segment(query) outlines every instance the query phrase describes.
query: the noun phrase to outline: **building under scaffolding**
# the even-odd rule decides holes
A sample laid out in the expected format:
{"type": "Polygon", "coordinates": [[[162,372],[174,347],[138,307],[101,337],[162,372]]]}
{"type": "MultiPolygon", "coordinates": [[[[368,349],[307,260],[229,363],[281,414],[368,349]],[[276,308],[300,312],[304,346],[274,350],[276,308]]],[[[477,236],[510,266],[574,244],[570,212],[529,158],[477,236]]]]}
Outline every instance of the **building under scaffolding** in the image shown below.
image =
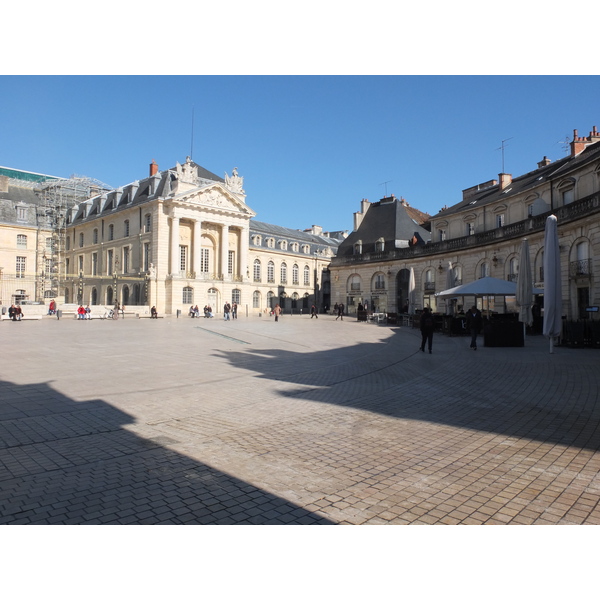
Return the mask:
{"type": "Polygon", "coordinates": [[[67,243],[66,236],[67,214],[70,209],[77,204],[96,195],[111,191],[111,187],[97,180],[72,174],[71,178],[46,180],[36,184],[35,190],[41,201],[39,206],[38,219],[39,227],[51,230],[51,242],[38,250],[40,268],[38,270],[39,276],[37,288],[40,301],[49,297],[58,297],[66,276],[63,258],[67,243]]]}
{"type": "Polygon", "coordinates": [[[68,211],[75,205],[93,196],[111,190],[110,186],[91,178],[74,175],[69,178],[62,178],[0,166],[0,301],[1,305],[43,303],[50,298],[59,298],[65,278],[64,253],[66,242],[66,225],[68,211]]]}

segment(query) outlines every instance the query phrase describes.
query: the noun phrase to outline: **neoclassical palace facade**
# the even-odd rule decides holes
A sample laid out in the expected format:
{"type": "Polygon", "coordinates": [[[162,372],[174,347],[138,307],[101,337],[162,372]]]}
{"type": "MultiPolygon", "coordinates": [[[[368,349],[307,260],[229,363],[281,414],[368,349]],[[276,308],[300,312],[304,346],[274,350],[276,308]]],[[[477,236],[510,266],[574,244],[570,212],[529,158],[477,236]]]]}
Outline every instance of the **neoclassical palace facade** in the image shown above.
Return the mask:
{"type": "Polygon", "coordinates": [[[341,240],[314,227],[308,231],[298,231],[254,221],[255,212],[246,204],[242,178],[235,169],[223,179],[196,164],[188,157],[187,162],[161,172],[153,161],[148,177],[107,193],[99,194],[72,207],[67,216],[64,262],[64,301],[96,305],[156,306],[159,313],[174,314],[179,310],[186,312],[192,306],[210,305],[215,313],[221,313],[225,302],[238,303],[239,310],[251,314],[264,313],[278,303],[286,310],[308,310],[313,302],[321,304],[328,301],[327,267],[341,240]]]}
{"type": "MultiPolygon", "coordinates": [[[[595,126],[587,137],[580,137],[575,129],[568,156],[553,162],[544,157],[534,170],[518,177],[503,173],[494,179],[464,190],[461,201],[443,209],[429,220],[430,240],[418,235],[410,240],[410,228],[400,226],[401,219],[395,217],[396,227],[390,227],[391,215],[401,213],[403,203],[393,198],[385,198],[376,203],[363,202],[354,230],[341,244],[329,267],[332,285],[331,302],[345,302],[351,313],[360,302],[366,301],[383,312],[401,312],[408,300],[410,268],[415,274],[415,308],[431,307],[434,311],[447,312],[446,303],[435,296],[437,292],[487,276],[516,281],[522,238],[528,238],[536,288],[544,287],[543,259],[544,229],[547,216],[553,214],[557,216],[560,240],[563,308],[563,315],[569,319],[588,318],[588,308],[600,305],[600,288],[596,274],[600,269],[600,135],[595,126]]],[[[481,307],[501,312],[517,309],[500,297],[481,307]]],[[[543,306],[543,294],[537,300],[543,306]]]]}

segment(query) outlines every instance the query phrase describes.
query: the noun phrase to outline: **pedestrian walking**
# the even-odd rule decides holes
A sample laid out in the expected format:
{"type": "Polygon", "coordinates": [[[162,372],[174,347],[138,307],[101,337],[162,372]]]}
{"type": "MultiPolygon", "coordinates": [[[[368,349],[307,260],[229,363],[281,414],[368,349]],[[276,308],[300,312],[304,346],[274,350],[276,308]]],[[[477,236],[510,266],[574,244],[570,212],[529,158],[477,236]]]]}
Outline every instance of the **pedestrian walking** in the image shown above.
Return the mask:
{"type": "Polygon", "coordinates": [[[427,342],[429,354],[432,354],[432,346],[434,327],[434,321],[433,316],[429,308],[425,306],[420,318],[420,329],[422,337],[420,349],[423,353],[427,342]]]}
{"type": "Polygon", "coordinates": [[[276,304],[274,310],[273,308],[273,313],[275,317],[275,322],[278,322],[279,316],[280,316],[282,311],[280,305],[278,304],[276,304]]]}
{"type": "Polygon", "coordinates": [[[481,330],[483,322],[481,313],[476,306],[472,306],[469,310],[466,315],[466,328],[470,331],[471,335],[471,341],[470,348],[476,351],[477,349],[477,337],[481,330]]]}
{"type": "Polygon", "coordinates": [[[229,322],[230,318],[231,306],[227,301],[224,306],[224,320],[229,322]]]}
{"type": "Polygon", "coordinates": [[[339,303],[338,306],[338,313],[336,319],[337,321],[339,317],[343,321],[344,307],[343,303],[339,303]]]}
{"type": "Polygon", "coordinates": [[[311,309],[311,319],[314,317],[318,319],[317,309],[316,308],[315,304],[312,304],[311,309]]]}

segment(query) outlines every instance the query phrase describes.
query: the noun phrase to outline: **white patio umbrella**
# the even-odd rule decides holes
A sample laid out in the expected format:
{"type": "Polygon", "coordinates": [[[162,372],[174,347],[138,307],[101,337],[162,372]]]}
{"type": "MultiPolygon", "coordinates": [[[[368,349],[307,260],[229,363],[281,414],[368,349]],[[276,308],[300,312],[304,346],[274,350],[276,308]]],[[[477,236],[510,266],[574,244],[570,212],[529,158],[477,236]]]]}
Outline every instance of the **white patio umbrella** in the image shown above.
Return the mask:
{"type": "Polygon", "coordinates": [[[519,319],[523,324],[524,335],[526,325],[531,325],[533,321],[532,309],[533,293],[533,284],[528,241],[526,237],[522,241],[520,253],[516,290],[516,303],[519,307],[519,319]]]}
{"type": "Polygon", "coordinates": [[[416,285],[415,284],[415,279],[414,270],[411,266],[409,278],[408,292],[409,310],[409,314],[414,314],[415,292],[416,285]]]}
{"type": "Polygon", "coordinates": [[[553,342],[555,337],[560,335],[562,326],[562,300],[560,255],[556,216],[551,215],[546,219],[543,262],[544,274],[544,307],[543,334],[550,338],[550,353],[553,353],[553,342]]]}
{"type": "MultiPolygon", "coordinates": [[[[455,283],[455,276],[451,262],[449,262],[447,271],[446,276],[446,289],[454,288],[455,283]]],[[[452,305],[452,301],[449,297],[446,301],[446,315],[453,315],[452,305]]]]}

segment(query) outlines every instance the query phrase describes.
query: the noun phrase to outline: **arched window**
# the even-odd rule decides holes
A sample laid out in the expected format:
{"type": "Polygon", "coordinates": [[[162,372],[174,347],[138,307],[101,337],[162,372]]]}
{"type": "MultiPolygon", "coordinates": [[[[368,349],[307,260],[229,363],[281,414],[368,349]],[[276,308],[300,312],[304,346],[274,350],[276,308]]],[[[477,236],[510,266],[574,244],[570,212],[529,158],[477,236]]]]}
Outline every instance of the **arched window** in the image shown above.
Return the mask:
{"type": "Polygon", "coordinates": [[[260,309],[260,303],[261,295],[259,291],[254,291],[253,294],[253,308],[258,309],[260,309]]]}
{"type": "Polygon", "coordinates": [[[378,239],[375,245],[375,248],[377,252],[383,252],[385,248],[385,239],[382,237],[378,239]]]}
{"type": "Polygon", "coordinates": [[[269,261],[267,268],[267,277],[268,283],[275,283],[274,272],[274,265],[273,261],[269,261]]]}
{"type": "Polygon", "coordinates": [[[269,291],[267,295],[267,306],[272,309],[273,308],[274,308],[276,302],[274,293],[270,291],[269,291]]]}
{"type": "Polygon", "coordinates": [[[489,267],[488,263],[485,262],[480,264],[480,278],[488,277],[489,275],[489,267]]]}
{"type": "Polygon", "coordinates": [[[292,268],[292,283],[297,285],[298,283],[299,285],[299,268],[297,264],[294,264],[292,268]]]}
{"type": "Polygon", "coordinates": [[[112,224],[110,224],[108,230],[108,240],[110,241],[114,240],[114,225],[112,224]]]}
{"type": "Polygon", "coordinates": [[[107,289],[106,296],[106,304],[110,306],[111,305],[114,303],[113,296],[113,289],[110,285],[107,289]]]}
{"type": "Polygon", "coordinates": [[[310,270],[309,266],[305,266],[304,269],[304,285],[310,285],[310,270]]]}
{"type": "Polygon", "coordinates": [[[98,230],[97,228],[93,230],[93,244],[97,244],[98,242],[98,230]]]}
{"type": "Polygon", "coordinates": [[[287,266],[285,262],[284,261],[281,265],[280,270],[280,280],[282,284],[288,283],[287,282],[287,266]]]}
{"type": "Polygon", "coordinates": [[[194,302],[194,291],[192,287],[187,286],[183,288],[182,299],[183,304],[190,304],[194,302]]]}
{"type": "Polygon", "coordinates": [[[359,275],[352,275],[349,279],[349,291],[360,291],[361,289],[361,279],[359,275]]]}
{"type": "Polygon", "coordinates": [[[513,281],[517,281],[519,266],[518,258],[514,257],[509,260],[509,269],[508,280],[513,281]]]}
{"type": "Polygon", "coordinates": [[[261,280],[261,262],[259,259],[255,259],[253,265],[253,276],[254,282],[260,282],[261,280]]]}

